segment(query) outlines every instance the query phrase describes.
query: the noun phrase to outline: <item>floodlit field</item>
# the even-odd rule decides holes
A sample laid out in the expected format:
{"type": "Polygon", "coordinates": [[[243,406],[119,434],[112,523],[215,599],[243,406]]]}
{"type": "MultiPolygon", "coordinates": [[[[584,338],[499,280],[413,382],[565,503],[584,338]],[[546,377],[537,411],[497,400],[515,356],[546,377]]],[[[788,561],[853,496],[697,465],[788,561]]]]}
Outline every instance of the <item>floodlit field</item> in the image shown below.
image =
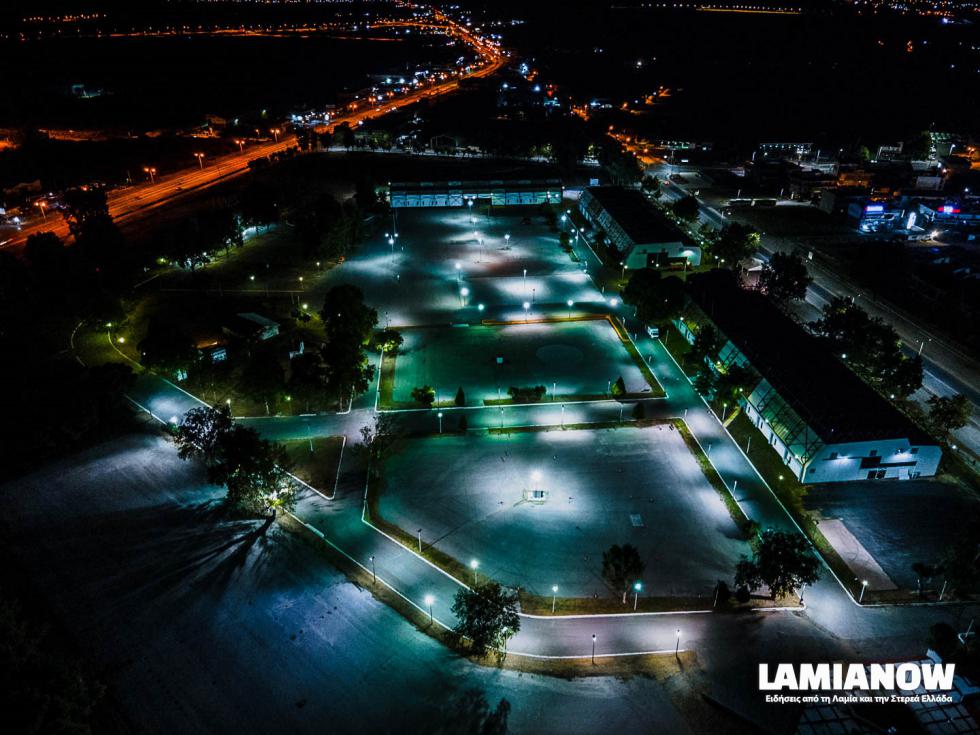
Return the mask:
{"type": "Polygon", "coordinates": [[[567,401],[602,398],[609,395],[610,383],[622,376],[628,393],[650,394],[652,389],[611,325],[604,320],[570,322],[412,329],[404,331],[405,342],[394,362],[393,399],[395,405],[411,405],[413,387],[427,385],[437,390],[439,402],[452,401],[459,386],[464,389],[468,406],[508,399],[508,387],[544,385],[547,392],[543,400],[567,401]]]}

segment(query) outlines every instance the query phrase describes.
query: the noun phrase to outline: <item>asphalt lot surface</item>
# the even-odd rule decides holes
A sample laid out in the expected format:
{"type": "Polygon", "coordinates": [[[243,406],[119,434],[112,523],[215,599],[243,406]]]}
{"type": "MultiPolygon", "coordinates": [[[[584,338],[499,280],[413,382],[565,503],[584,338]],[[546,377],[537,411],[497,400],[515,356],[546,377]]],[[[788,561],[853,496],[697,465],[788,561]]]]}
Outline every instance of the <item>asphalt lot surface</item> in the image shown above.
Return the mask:
{"type": "Polygon", "coordinates": [[[966,490],[938,480],[921,478],[907,481],[878,481],[820,485],[812,488],[805,499],[806,508],[819,511],[826,518],[840,518],[896,584],[907,589],[916,590],[916,576],[910,566],[916,562],[936,564],[958,529],[957,519],[966,519],[980,512],[980,502],[966,490]]]}
{"type": "Polygon", "coordinates": [[[564,597],[589,597],[611,594],[601,578],[602,553],[614,544],[633,544],[646,564],[643,595],[710,597],[717,578],[728,578],[740,556],[750,552],[715,490],[711,487],[677,431],[663,427],[517,433],[504,435],[448,435],[404,441],[385,465],[385,483],[379,506],[382,517],[412,533],[421,526],[425,538],[464,564],[477,558],[481,574],[546,597],[556,583],[564,597]],[[536,489],[547,491],[549,497],[542,503],[526,501],[526,492],[536,489]]]}

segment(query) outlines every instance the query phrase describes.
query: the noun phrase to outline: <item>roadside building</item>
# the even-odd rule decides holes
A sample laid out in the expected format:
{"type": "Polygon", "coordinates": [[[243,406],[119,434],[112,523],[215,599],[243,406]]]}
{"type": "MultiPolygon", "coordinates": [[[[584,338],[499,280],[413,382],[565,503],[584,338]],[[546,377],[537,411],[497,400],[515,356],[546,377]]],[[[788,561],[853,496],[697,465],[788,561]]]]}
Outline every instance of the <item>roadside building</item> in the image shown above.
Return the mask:
{"type": "MultiPolygon", "coordinates": [[[[687,282],[690,297],[722,335],[723,346],[714,369],[721,371],[734,362],[750,366],[757,376],[739,403],[764,440],[776,451],[789,471],[803,483],[822,483],[878,479],[905,479],[935,475],[942,455],[941,448],[889,402],[862,381],[819,341],[801,328],[760,293],[743,289],[729,271],[715,271],[690,277],[687,282]]],[[[693,342],[693,334],[681,319],[675,322],[687,339],[693,342]]]]}
{"type": "Polygon", "coordinates": [[[661,268],[682,269],[688,266],[695,267],[701,263],[701,250],[664,215],[651,205],[639,191],[621,187],[608,186],[585,188],[579,202],[579,211],[592,226],[603,231],[620,254],[623,263],[627,269],[661,268]]]}
{"type": "Polygon", "coordinates": [[[223,331],[227,334],[246,340],[254,342],[266,341],[278,335],[280,326],[278,322],[253,312],[245,312],[236,314],[223,325],[223,331]]]}
{"type": "Polygon", "coordinates": [[[389,200],[391,208],[446,207],[466,206],[471,201],[478,205],[491,204],[495,206],[538,205],[548,203],[561,204],[563,187],[560,179],[530,179],[498,179],[476,180],[393,182],[389,183],[389,200]]]}

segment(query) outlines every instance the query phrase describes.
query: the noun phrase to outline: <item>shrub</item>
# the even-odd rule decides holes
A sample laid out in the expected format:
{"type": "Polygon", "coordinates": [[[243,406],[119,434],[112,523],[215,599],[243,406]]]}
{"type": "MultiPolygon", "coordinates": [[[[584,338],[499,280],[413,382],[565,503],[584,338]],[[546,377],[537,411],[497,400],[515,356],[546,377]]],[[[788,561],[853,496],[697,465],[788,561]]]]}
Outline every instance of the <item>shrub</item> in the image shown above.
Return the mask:
{"type": "Polygon", "coordinates": [[[465,406],[465,394],[461,385],[457,391],[454,402],[455,406],[460,407],[465,406]]]}
{"type": "Polygon", "coordinates": [[[641,402],[637,402],[634,406],[632,410],[632,416],[634,420],[640,421],[645,418],[645,404],[641,402]]]}
{"type": "Polygon", "coordinates": [[[413,388],[411,395],[412,399],[421,404],[430,408],[435,400],[435,391],[431,386],[425,385],[423,386],[413,388]]]}
{"type": "Polygon", "coordinates": [[[544,396],[546,392],[546,388],[542,385],[536,386],[512,386],[508,388],[508,394],[515,403],[524,403],[539,402],[544,396]]]}
{"type": "Polygon", "coordinates": [[[748,587],[744,585],[738,587],[735,595],[737,602],[744,604],[749,602],[751,597],[750,591],[748,587]]]}
{"type": "Polygon", "coordinates": [[[726,582],[719,580],[716,585],[715,589],[716,599],[716,604],[723,605],[729,601],[731,597],[731,591],[726,582]]]}
{"type": "Polygon", "coordinates": [[[948,624],[944,622],[934,623],[930,628],[927,642],[928,646],[938,654],[942,660],[946,661],[954,654],[958,647],[958,639],[955,630],[948,624]]]}
{"type": "Polygon", "coordinates": [[[611,384],[611,390],[612,396],[616,397],[620,397],[626,394],[626,388],[624,380],[622,376],[620,376],[611,384]]]}

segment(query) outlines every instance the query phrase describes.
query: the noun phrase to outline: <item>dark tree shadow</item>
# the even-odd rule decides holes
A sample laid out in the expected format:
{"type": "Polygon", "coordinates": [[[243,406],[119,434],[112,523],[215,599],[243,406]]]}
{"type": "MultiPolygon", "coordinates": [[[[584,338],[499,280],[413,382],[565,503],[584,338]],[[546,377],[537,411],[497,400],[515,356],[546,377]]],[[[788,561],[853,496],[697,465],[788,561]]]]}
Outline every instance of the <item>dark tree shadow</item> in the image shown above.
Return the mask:
{"type": "Polygon", "coordinates": [[[511,705],[506,699],[502,698],[494,709],[491,708],[483,692],[477,689],[469,689],[453,701],[444,712],[444,718],[431,732],[435,735],[505,735],[508,729],[508,721],[511,705]]]}

